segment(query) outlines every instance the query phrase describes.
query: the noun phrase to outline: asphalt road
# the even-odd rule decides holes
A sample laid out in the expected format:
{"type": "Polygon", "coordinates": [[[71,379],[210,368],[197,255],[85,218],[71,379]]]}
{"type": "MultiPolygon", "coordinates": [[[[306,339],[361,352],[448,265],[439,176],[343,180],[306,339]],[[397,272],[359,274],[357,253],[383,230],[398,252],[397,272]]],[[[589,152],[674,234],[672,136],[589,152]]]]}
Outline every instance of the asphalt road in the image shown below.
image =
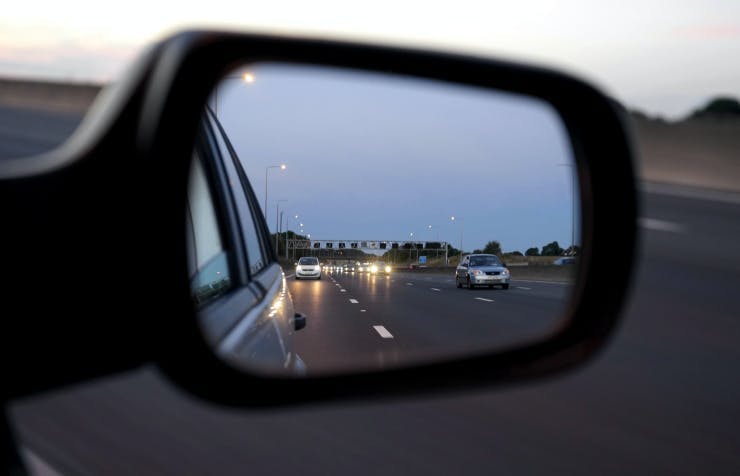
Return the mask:
{"type": "Polygon", "coordinates": [[[410,272],[394,272],[388,276],[362,273],[328,272],[319,280],[289,280],[289,287],[296,310],[309,316],[310,325],[296,335],[296,350],[306,364],[309,373],[384,367],[456,356],[519,345],[548,335],[557,326],[568,299],[571,286],[565,284],[513,280],[509,290],[481,288],[471,290],[455,288],[454,276],[437,274],[429,275],[410,272]]]}
{"type": "MultiPolygon", "coordinates": [[[[606,349],[588,365],[564,376],[505,388],[437,398],[304,407],[277,411],[236,410],[210,406],[181,393],[150,368],[14,402],[9,414],[26,448],[51,467],[64,474],[380,474],[384,475],[513,474],[740,474],[740,248],[740,197],[687,188],[650,186],[642,196],[642,243],[631,296],[626,305],[623,322],[606,349]]],[[[13,111],[0,110],[0,158],[18,148],[4,123],[14,120],[13,111]]],[[[38,131],[54,131],[42,114],[34,122],[38,131]]],[[[386,322],[395,338],[405,333],[395,320],[386,322]]],[[[56,138],[47,136],[36,147],[45,147],[56,138]]],[[[339,281],[349,290],[353,282],[339,281]]]]}

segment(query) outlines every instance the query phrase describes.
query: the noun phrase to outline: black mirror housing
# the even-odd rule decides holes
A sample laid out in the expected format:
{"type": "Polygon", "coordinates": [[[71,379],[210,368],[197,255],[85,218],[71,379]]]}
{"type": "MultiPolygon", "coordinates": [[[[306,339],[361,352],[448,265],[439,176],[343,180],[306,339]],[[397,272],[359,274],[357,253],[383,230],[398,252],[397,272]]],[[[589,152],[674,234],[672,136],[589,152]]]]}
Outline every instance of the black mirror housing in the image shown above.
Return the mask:
{"type": "MultiPolygon", "coordinates": [[[[11,204],[4,224],[9,231],[0,236],[6,269],[1,284],[7,295],[7,309],[25,308],[34,324],[8,319],[8,354],[20,353],[37,336],[36,327],[51,324],[53,336],[33,345],[54,357],[30,368],[13,369],[7,395],[13,397],[154,362],[173,382],[204,398],[226,404],[268,406],[337,399],[411,395],[423,392],[445,392],[495,385],[561,372],[583,363],[604,345],[615,326],[628,288],[636,244],[637,203],[632,151],[621,107],[589,84],[560,72],[503,61],[407,49],[247,34],[193,31],[176,34],[154,46],[116,87],[100,100],[73,139],[55,152],[4,166],[0,174],[0,203],[11,204]],[[563,120],[574,149],[581,204],[582,254],[576,264],[579,274],[566,323],[552,338],[514,349],[420,366],[336,376],[294,379],[244,373],[216,357],[199,329],[189,290],[186,254],[184,209],[189,167],[196,133],[209,95],[221,77],[237,64],[271,60],[342,67],[420,77],[535,97],[549,103],[563,120]],[[36,273],[58,269],[53,290],[41,289],[47,299],[33,299],[40,290],[27,287],[36,273]],[[157,263],[161,271],[155,280],[141,280],[139,263],[157,263]],[[105,271],[92,283],[84,272],[105,256],[105,271]],[[88,300],[72,303],[62,297],[74,295],[85,282],[88,300]],[[43,239],[64,230],[73,230],[54,244],[43,239]],[[132,282],[141,283],[134,301],[127,292],[132,282]],[[100,309],[111,310],[104,327],[100,324],[100,309]],[[48,317],[69,314],[63,326],[48,317]],[[619,248],[623,258],[614,263],[610,251],[619,248]],[[107,204],[106,217],[98,214],[99,203],[107,204]],[[141,311],[144,296],[151,307],[141,311]],[[68,271],[74,263],[83,269],[68,271]]],[[[295,330],[305,327],[306,320],[295,316],[295,330]]]]}

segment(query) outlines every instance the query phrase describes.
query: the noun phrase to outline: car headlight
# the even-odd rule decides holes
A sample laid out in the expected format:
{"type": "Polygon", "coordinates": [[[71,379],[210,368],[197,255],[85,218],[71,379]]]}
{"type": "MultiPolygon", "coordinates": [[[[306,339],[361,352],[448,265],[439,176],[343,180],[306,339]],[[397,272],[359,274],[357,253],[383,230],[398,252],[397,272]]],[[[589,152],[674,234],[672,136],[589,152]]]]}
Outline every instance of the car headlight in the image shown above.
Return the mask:
{"type": "Polygon", "coordinates": [[[507,276],[509,276],[510,273],[508,269],[504,269],[502,272],[502,275],[507,276]]]}
{"type": "Polygon", "coordinates": [[[485,274],[483,271],[479,270],[475,269],[477,270],[473,270],[472,273],[473,275],[478,276],[485,274]]]}
{"type": "Polygon", "coordinates": [[[371,268],[371,272],[376,273],[377,273],[378,270],[377,266],[372,266],[371,268]]]}
{"type": "Polygon", "coordinates": [[[392,272],[391,271],[391,267],[390,266],[386,266],[385,268],[385,272],[388,273],[392,272]]]}
{"type": "Polygon", "coordinates": [[[296,272],[298,272],[302,271],[302,269],[300,265],[298,266],[296,266],[296,272]]]}

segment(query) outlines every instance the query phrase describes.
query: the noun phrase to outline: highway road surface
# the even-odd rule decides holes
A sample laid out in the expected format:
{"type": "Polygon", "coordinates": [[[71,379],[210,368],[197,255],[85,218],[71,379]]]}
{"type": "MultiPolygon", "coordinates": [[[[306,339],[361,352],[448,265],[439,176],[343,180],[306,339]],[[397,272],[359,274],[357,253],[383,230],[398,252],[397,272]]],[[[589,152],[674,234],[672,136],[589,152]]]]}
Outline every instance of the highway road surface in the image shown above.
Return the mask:
{"type": "Polygon", "coordinates": [[[296,310],[309,316],[310,325],[296,335],[296,350],[306,364],[309,373],[366,368],[375,369],[462,355],[494,349],[499,350],[549,335],[559,324],[571,291],[570,284],[533,281],[513,281],[509,290],[481,288],[455,288],[454,275],[411,272],[393,272],[389,275],[351,272],[328,272],[319,280],[289,280],[289,287],[296,310]]]}
{"type": "MultiPolygon", "coordinates": [[[[640,260],[636,268],[631,296],[625,306],[623,322],[606,349],[587,366],[563,376],[514,386],[442,397],[311,406],[267,411],[226,409],[199,402],[168,383],[151,367],[15,402],[10,409],[11,420],[36,468],[66,474],[239,474],[352,475],[629,474],[740,474],[740,196],[690,188],[647,184],[642,195],[640,260]]],[[[16,111],[0,108],[0,157],[47,148],[60,140],[70,118],[40,114],[27,116],[26,127],[14,127],[16,111]]],[[[372,293],[355,278],[334,277],[337,283],[356,294],[359,303],[340,303],[377,310],[372,293]]],[[[291,282],[292,293],[313,317],[307,332],[316,332],[321,323],[303,292],[315,282],[291,282]]],[[[448,289],[434,283],[441,293],[458,292],[459,300],[472,295],[491,296],[496,302],[474,302],[467,305],[497,305],[504,291],[471,291],[448,289]]],[[[393,337],[395,346],[405,337],[405,328],[395,319],[380,322],[393,337]]],[[[435,299],[422,280],[403,292],[424,295],[422,301],[435,299]]],[[[514,299],[528,291],[512,289],[505,299],[514,299]]],[[[317,353],[303,349],[310,360],[317,353]]],[[[321,286],[337,284],[328,279],[321,286]]]]}

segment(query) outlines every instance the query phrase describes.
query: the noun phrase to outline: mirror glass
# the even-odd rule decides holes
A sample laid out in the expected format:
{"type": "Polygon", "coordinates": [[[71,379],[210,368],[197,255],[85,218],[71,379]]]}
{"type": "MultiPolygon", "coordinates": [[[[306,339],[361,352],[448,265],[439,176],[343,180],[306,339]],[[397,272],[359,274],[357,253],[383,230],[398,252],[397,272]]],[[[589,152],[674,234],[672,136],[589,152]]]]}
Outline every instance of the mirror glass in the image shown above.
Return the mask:
{"type": "Polygon", "coordinates": [[[580,248],[580,206],[572,147],[562,121],[550,104],[531,97],[413,77],[303,64],[262,63],[246,65],[225,76],[210,97],[192,168],[188,215],[192,293],[206,338],[222,358],[251,372],[303,376],[385,369],[506,350],[546,338],[562,325],[575,280],[580,248]],[[274,265],[273,248],[281,268],[274,265]]]}

